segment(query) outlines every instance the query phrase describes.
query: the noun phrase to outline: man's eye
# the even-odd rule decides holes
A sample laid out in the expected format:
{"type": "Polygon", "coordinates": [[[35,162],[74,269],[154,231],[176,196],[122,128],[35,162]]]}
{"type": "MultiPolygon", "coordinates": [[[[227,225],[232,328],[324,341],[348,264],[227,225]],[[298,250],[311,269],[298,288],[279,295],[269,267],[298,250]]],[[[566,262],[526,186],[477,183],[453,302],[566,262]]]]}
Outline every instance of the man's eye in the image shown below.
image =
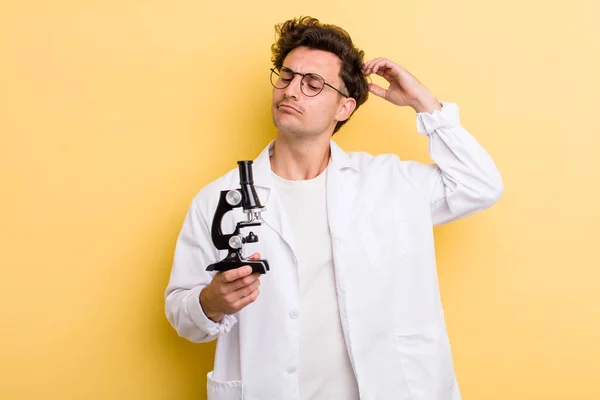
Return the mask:
{"type": "Polygon", "coordinates": [[[282,76],[281,80],[284,82],[289,82],[293,79],[289,78],[283,78],[282,76]]]}

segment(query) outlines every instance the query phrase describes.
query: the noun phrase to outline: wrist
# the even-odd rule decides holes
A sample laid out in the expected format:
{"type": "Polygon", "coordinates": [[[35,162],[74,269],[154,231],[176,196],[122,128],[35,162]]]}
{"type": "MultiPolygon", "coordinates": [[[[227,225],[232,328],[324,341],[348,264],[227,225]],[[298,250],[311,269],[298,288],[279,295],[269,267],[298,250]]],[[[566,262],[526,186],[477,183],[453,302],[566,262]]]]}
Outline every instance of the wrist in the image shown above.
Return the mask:
{"type": "Polygon", "coordinates": [[[412,107],[417,113],[432,113],[433,111],[442,109],[442,105],[439,101],[435,96],[431,95],[432,96],[428,96],[416,99],[412,107]]]}
{"type": "Polygon", "coordinates": [[[205,287],[200,293],[199,298],[199,302],[202,309],[205,315],[213,322],[218,323],[224,318],[224,315],[225,314],[213,311],[209,306],[209,303],[206,298],[205,287]]]}

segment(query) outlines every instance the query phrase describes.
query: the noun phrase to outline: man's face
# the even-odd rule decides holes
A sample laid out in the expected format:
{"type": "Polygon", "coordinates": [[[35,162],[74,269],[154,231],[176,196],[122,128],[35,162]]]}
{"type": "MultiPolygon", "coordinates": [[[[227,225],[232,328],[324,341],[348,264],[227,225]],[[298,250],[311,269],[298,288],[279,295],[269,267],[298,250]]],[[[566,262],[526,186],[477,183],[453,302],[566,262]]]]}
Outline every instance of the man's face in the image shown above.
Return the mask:
{"type": "MultiPolygon", "coordinates": [[[[291,135],[298,138],[305,138],[316,137],[326,132],[330,136],[338,120],[348,118],[348,106],[353,108],[354,100],[345,98],[335,90],[326,85],[316,97],[309,97],[302,93],[301,87],[302,75],[294,75],[288,86],[282,89],[273,88],[272,99],[272,115],[274,123],[280,134],[291,135]]],[[[283,63],[282,69],[286,68],[303,74],[315,73],[324,78],[325,82],[347,93],[339,74],[341,66],[341,59],[329,52],[302,47],[298,47],[290,52],[286,57],[283,63]]]]}

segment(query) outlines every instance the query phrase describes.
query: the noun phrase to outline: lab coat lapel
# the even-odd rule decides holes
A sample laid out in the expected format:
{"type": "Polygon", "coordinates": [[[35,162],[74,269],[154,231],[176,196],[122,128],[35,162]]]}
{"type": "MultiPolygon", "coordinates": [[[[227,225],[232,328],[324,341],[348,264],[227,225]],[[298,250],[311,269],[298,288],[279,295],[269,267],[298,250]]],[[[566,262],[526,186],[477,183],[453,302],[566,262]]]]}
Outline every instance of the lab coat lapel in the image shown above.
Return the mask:
{"type": "Polygon", "coordinates": [[[359,171],[357,167],[353,165],[347,154],[331,139],[330,145],[331,149],[331,159],[327,174],[327,208],[330,231],[333,239],[340,239],[350,234],[349,229],[351,223],[354,217],[353,211],[357,197],[358,191],[359,171]]]}
{"type": "Polygon", "coordinates": [[[270,158],[274,141],[272,141],[261,153],[255,160],[253,164],[254,181],[254,185],[262,204],[267,209],[261,215],[263,222],[276,232],[288,245],[293,250],[293,237],[291,228],[281,202],[273,188],[272,172],[270,162],[270,158]]]}

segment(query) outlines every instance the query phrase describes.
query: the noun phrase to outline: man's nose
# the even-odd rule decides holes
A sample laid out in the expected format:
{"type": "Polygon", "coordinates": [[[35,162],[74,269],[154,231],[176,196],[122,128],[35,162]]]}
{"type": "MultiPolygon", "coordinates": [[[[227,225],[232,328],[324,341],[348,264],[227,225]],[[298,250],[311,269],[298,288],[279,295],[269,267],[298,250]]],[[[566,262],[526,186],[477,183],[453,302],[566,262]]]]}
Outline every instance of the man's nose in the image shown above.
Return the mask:
{"type": "Polygon", "coordinates": [[[301,94],[301,88],[303,76],[299,75],[295,75],[291,82],[289,84],[284,90],[284,96],[290,98],[299,99],[299,98],[301,94]]]}

